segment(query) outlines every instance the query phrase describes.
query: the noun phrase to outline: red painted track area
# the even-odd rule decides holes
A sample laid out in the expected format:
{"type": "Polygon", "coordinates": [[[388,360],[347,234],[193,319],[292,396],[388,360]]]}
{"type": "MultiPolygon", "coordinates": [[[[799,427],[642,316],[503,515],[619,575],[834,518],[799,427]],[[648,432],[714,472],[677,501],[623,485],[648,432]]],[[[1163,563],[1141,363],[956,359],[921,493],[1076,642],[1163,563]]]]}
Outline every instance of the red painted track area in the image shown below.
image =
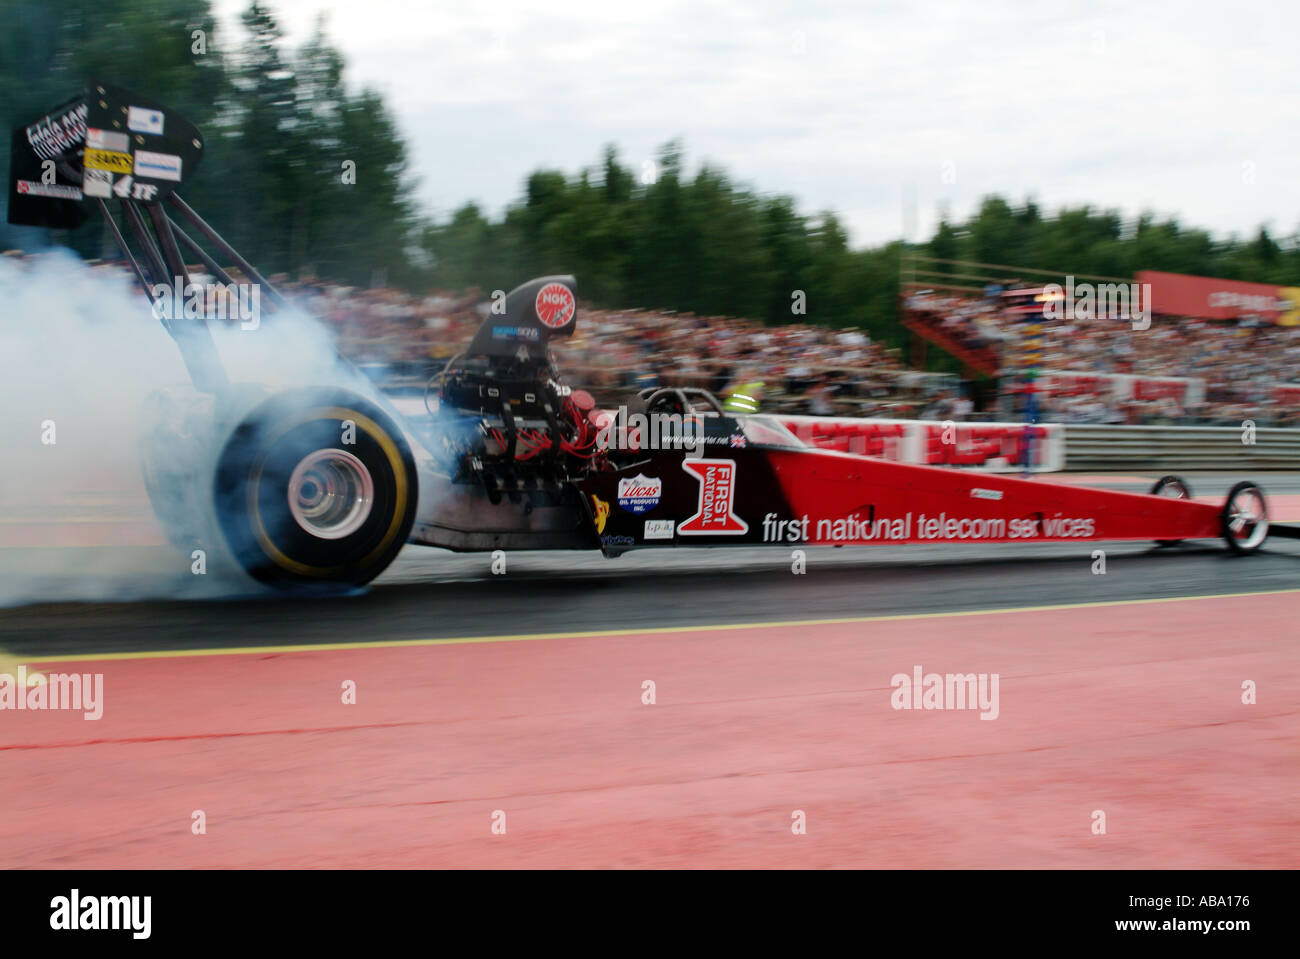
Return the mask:
{"type": "Polygon", "coordinates": [[[1095,607],[498,642],[56,663],[51,670],[104,672],[105,718],[89,723],[78,713],[6,713],[0,728],[0,866],[13,867],[327,866],[1114,867],[1293,867],[1300,864],[1300,657],[1296,655],[1298,592],[1095,607]],[[976,711],[894,711],[889,679],[918,665],[926,671],[1000,674],[999,718],[983,722],[976,711]],[[357,705],[340,703],[343,681],[357,682],[357,705]],[[1258,704],[1242,705],[1242,681],[1257,683],[1258,704]],[[807,835],[791,835],[792,811],[807,815],[807,835]],[[207,835],[191,835],[191,813],[206,814],[207,835]],[[641,704],[643,680],[656,683],[656,705],[641,704]],[[491,834],[493,811],[505,812],[506,835],[491,834]],[[1093,810],[1106,814],[1106,835],[1092,834],[1093,810]]]}

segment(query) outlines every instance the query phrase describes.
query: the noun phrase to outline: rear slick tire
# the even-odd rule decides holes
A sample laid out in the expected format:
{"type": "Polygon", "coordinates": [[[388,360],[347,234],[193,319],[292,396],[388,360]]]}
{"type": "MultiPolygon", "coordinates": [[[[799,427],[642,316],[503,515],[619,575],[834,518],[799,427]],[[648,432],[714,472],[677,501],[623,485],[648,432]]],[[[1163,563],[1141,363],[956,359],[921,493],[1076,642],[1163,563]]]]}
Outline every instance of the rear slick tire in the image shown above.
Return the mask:
{"type": "Polygon", "coordinates": [[[413,523],[418,497],[418,477],[409,445],[394,420],[374,403],[341,389],[303,389],[277,394],[256,407],[235,428],[218,458],[214,480],[214,505],[218,523],[237,563],[254,579],[279,589],[341,591],[364,585],[384,570],[404,546],[413,523]]]}

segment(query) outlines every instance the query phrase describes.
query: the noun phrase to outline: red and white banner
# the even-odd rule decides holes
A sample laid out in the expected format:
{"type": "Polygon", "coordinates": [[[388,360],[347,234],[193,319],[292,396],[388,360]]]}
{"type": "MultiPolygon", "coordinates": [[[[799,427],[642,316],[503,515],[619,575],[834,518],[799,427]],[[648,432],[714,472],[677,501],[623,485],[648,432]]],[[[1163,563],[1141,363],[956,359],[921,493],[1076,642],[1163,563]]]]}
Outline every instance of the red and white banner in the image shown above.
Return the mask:
{"type": "Polygon", "coordinates": [[[1149,284],[1152,312],[1159,314],[1225,320],[1231,320],[1246,316],[1257,316],[1282,325],[1300,325],[1300,288],[1152,271],[1139,271],[1136,276],[1138,284],[1149,284]]]}
{"type": "Polygon", "coordinates": [[[1044,371],[1034,382],[1035,388],[1042,394],[1057,397],[1091,397],[1106,400],[1113,398],[1116,388],[1117,376],[1109,374],[1066,371],[1044,371]]]}
{"type": "Polygon", "coordinates": [[[779,421],[808,445],[900,462],[920,465],[965,467],[993,472],[1002,471],[1012,472],[1022,470],[1027,452],[1034,471],[1059,471],[1065,467],[1065,428],[1058,424],[992,423],[964,423],[910,420],[887,420],[800,416],[778,416],[779,421]]]}
{"type": "Polygon", "coordinates": [[[1286,383],[1276,383],[1273,389],[1273,396],[1274,402],[1278,407],[1289,408],[1300,407],[1300,384],[1286,383]]]}
{"type": "Polygon", "coordinates": [[[1092,397],[1112,403],[1134,400],[1142,402],[1152,402],[1167,398],[1175,401],[1184,407],[1201,403],[1205,397],[1205,382],[1198,378],[1172,377],[1120,374],[1108,374],[1068,371],[1045,371],[1034,383],[1042,393],[1055,397],[1092,397]]]}

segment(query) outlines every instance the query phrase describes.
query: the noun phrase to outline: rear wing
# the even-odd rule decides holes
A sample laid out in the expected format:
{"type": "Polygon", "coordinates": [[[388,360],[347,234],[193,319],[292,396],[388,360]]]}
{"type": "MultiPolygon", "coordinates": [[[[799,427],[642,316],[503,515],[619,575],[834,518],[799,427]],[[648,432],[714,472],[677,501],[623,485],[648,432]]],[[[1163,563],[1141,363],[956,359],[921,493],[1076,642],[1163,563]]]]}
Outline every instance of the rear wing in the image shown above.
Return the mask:
{"type": "MultiPolygon", "coordinates": [[[[204,142],[201,132],[184,117],[155,101],[117,86],[91,81],[83,94],[12,130],[8,217],[11,224],[64,229],[79,227],[93,211],[102,215],[147,298],[156,305],[155,289],[186,290],[192,284],[181,253],[182,245],[225,285],[235,283],[218,262],[171,218],[163,204],[179,215],[257,285],[273,309],[285,302],[266,279],[185,203],[175,190],[193,177],[203,156],[204,142]],[[114,215],[113,206],[119,207],[125,234],[114,215]]],[[[164,312],[159,318],[178,345],[194,385],[202,392],[217,393],[229,385],[205,318],[164,312]]]]}
{"type": "Polygon", "coordinates": [[[108,84],[92,84],[84,94],[15,129],[11,138],[10,223],[35,226],[68,227],[78,225],[88,215],[85,199],[162,201],[197,169],[204,148],[202,134],[185,119],[152,100],[108,84]]]}

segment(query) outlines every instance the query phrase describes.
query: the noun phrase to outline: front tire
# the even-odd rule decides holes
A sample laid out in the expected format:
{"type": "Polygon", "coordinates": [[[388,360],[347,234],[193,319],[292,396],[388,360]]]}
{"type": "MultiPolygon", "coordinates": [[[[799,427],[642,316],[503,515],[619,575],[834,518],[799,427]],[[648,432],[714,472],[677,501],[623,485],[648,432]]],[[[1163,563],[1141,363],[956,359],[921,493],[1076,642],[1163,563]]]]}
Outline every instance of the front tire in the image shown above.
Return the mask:
{"type": "Polygon", "coordinates": [[[407,540],[414,519],[418,496],[418,478],[410,449],[395,421],[375,404],[345,390],[311,389],[280,393],[261,404],[240,422],[223,448],[215,470],[214,503],[218,522],[237,562],[253,578],[278,588],[355,587],[369,582],[391,563],[407,540]]]}
{"type": "Polygon", "coordinates": [[[1221,527],[1223,538],[1231,551],[1238,554],[1254,553],[1267,538],[1269,527],[1266,503],[1263,492],[1255,483],[1243,481],[1234,485],[1228,492],[1221,514],[1221,527]]]}

